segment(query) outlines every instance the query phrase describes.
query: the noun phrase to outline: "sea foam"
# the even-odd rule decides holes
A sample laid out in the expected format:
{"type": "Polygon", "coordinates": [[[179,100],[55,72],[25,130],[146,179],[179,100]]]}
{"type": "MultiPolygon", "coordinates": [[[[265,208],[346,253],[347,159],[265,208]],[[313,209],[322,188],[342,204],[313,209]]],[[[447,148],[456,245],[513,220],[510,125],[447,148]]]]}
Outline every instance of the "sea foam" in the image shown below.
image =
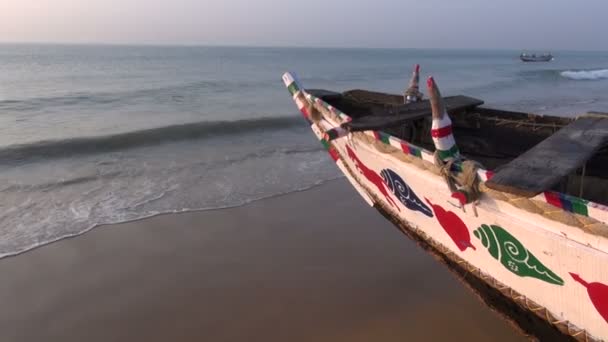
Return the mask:
{"type": "Polygon", "coordinates": [[[561,72],[560,75],[566,78],[573,80],[591,80],[608,79],[608,69],[598,69],[598,70],[576,71],[570,70],[561,72]]]}

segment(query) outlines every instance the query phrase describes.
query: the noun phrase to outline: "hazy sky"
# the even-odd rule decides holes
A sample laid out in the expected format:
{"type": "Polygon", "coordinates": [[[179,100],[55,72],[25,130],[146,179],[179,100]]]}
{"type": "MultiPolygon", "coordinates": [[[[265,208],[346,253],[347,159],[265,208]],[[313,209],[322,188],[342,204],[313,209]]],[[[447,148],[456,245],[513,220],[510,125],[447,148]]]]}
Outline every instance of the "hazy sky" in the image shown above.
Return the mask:
{"type": "Polygon", "coordinates": [[[558,49],[608,50],[608,0],[332,0],[308,0],[304,1],[282,0],[14,0],[0,0],[0,42],[136,43],[141,44],[201,44],[224,45],[372,47],[406,47],[558,49]]]}

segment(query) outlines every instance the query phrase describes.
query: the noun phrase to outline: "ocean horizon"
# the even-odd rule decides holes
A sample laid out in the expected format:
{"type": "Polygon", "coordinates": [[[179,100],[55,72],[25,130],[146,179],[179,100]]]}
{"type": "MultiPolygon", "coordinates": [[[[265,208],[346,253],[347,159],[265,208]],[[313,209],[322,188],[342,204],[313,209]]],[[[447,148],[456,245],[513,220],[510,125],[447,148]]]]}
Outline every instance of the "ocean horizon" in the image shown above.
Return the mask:
{"type": "Polygon", "coordinates": [[[387,46],[365,46],[347,45],[343,46],[329,45],[278,45],[233,44],[193,43],[166,43],[126,42],[101,42],[47,41],[41,42],[31,41],[0,41],[0,46],[50,46],[101,47],[125,47],[144,48],[148,47],[167,48],[242,48],[246,49],[250,48],[279,49],[316,49],[339,50],[409,50],[454,51],[477,51],[486,52],[490,51],[507,52],[515,52],[519,53],[527,51],[534,52],[577,53],[607,53],[608,49],[570,49],[543,47],[514,47],[494,48],[472,47],[409,47],[387,46]]]}

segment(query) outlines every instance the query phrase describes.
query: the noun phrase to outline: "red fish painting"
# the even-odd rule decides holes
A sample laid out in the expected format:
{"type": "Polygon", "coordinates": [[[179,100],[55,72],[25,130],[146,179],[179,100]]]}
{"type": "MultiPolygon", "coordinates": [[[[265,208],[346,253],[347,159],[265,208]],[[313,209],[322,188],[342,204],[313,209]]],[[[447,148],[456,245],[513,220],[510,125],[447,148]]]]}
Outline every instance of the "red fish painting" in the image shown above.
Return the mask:
{"type": "Polygon", "coordinates": [[[378,190],[382,193],[387,201],[399,211],[400,209],[391,197],[388,189],[387,185],[382,177],[374,171],[370,169],[359,159],[351,148],[347,145],[346,147],[348,155],[355,164],[360,173],[370,182],[376,186],[378,190]]]}
{"type": "Polygon", "coordinates": [[[432,207],[436,217],[442,227],[460,250],[460,251],[464,251],[469,247],[476,251],[475,247],[471,242],[470,232],[464,223],[456,214],[451,211],[447,211],[440,206],[432,203],[425,197],[426,202],[432,207]]]}
{"type": "Polygon", "coordinates": [[[608,323],[608,285],[603,284],[598,282],[589,283],[581,278],[578,274],[570,273],[573,279],[582,285],[586,288],[591,301],[598,312],[603,318],[608,323]]]}

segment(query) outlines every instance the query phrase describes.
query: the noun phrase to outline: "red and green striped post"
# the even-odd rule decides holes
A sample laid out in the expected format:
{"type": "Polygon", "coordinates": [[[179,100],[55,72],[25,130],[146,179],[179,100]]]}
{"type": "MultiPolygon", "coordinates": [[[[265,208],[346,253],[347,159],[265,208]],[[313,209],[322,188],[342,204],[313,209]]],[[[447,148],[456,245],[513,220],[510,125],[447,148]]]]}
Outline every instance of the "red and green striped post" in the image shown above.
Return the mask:
{"type": "Polygon", "coordinates": [[[452,160],[456,160],[460,158],[460,153],[455,141],[452,131],[452,123],[447,111],[436,83],[432,76],[427,80],[427,84],[432,110],[432,123],[431,136],[440,159],[445,162],[452,160]]]}

